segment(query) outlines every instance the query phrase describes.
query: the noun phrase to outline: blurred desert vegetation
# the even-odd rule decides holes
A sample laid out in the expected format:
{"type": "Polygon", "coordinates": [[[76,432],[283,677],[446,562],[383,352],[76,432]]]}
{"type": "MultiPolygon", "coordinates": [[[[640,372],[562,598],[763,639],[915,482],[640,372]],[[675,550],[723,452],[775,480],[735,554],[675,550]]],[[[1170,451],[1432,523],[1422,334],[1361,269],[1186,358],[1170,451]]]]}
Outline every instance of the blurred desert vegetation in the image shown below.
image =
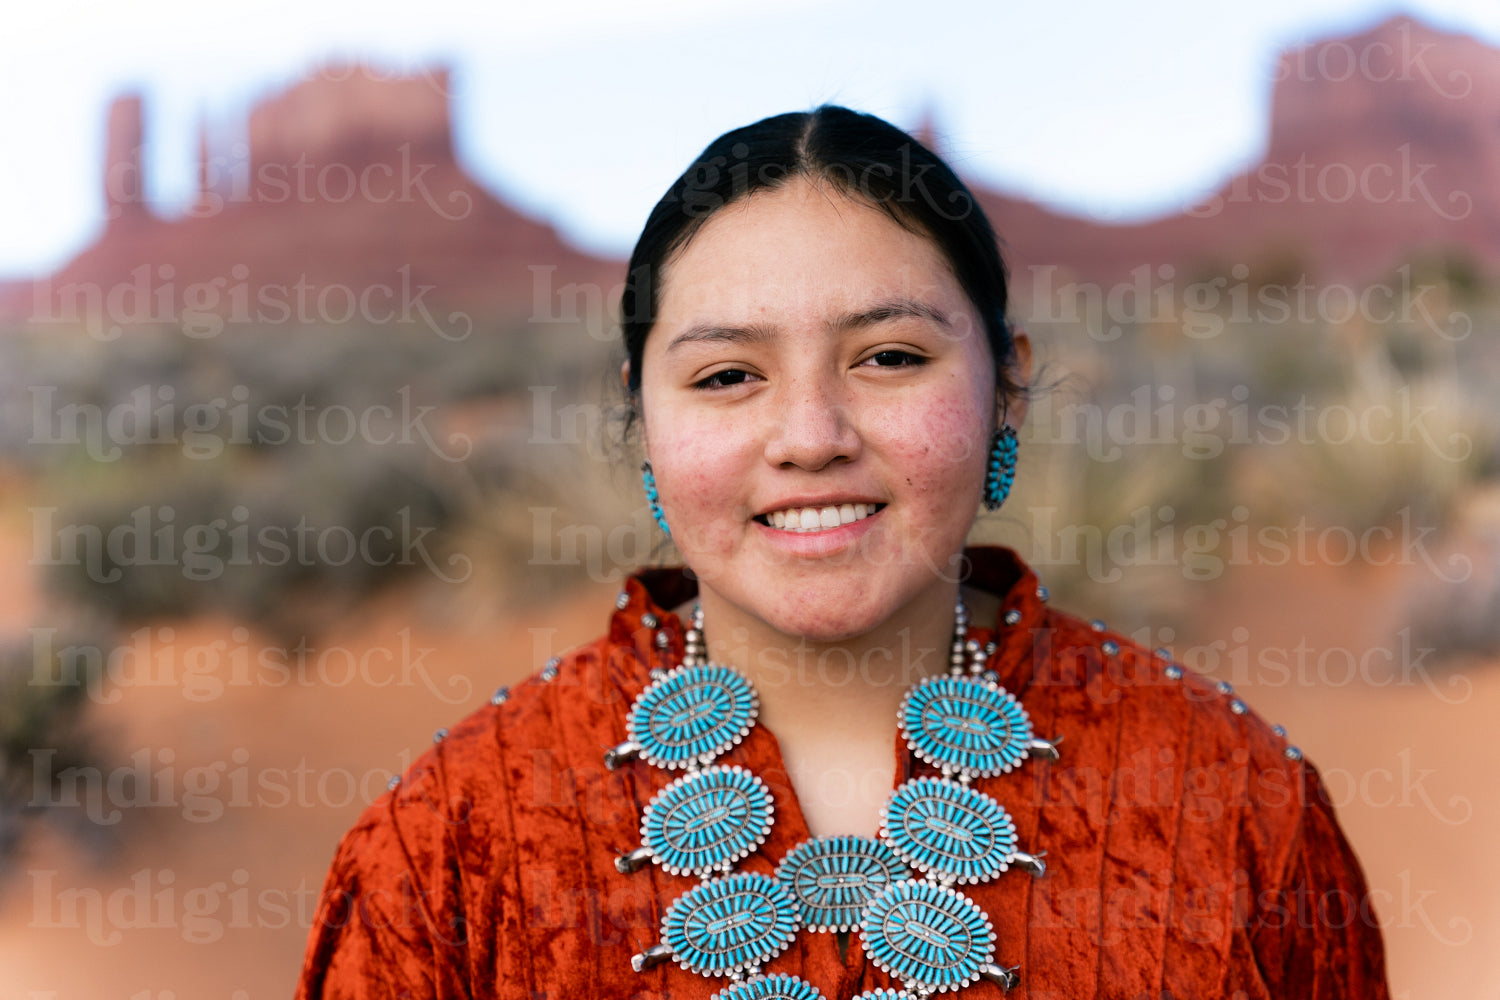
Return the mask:
{"type": "MultiPolygon", "coordinates": [[[[0,455],[11,471],[12,507],[55,509],[52,522],[107,536],[147,514],[151,526],[221,525],[201,548],[203,572],[187,572],[188,561],[105,551],[98,566],[76,557],[41,566],[58,634],[43,653],[16,645],[1,657],[0,850],[13,843],[35,787],[36,747],[56,748],[48,766],[64,769],[98,752],[77,722],[84,686],[100,683],[97,652],[134,624],[218,612],[293,642],[390,585],[438,590],[450,615],[545,601],[588,580],[615,579],[643,563],[673,561],[675,553],[650,522],[638,485],[638,449],[623,436],[618,344],[571,324],[517,324],[454,340],[362,326],[234,328],[204,339],[165,326],[106,341],[77,330],[17,331],[0,338],[0,401],[6,409],[0,455]],[[315,527],[419,533],[430,562],[349,558],[237,559],[230,526],[292,533],[300,520],[315,527]],[[114,412],[146,423],[90,441],[87,421],[114,412]],[[394,415],[355,434],[343,414],[385,413],[394,415]],[[303,436],[280,424],[300,408],[310,422],[303,436]],[[39,391],[84,408],[76,411],[38,402],[39,391]],[[36,660],[44,656],[81,658],[72,668],[36,660]],[[400,407],[425,416],[402,425],[400,407]],[[38,686],[32,676],[70,679],[38,686]]],[[[1265,528],[1344,529],[1334,537],[1403,537],[1419,531],[1425,551],[1493,568],[1500,539],[1491,499],[1500,463],[1500,401],[1491,390],[1500,371],[1500,293],[1461,257],[1427,257],[1391,278],[1426,287],[1424,318],[1384,324],[1294,317],[1283,323],[1238,315],[1228,304],[1107,327],[1044,303],[1019,302],[1015,318],[1036,340],[1041,358],[1015,495],[998,514],[981,516],[972,540],[1013,545],[1035,565],[1059,605],[1129,629],[1179,625],[1237,560],[1272,557],[1246,540],[1265,528]],[[1282,432],[1256,414],[1292,414],[1421,413],[1389,434],[1282,432]]],[[[1500,649],[1494,570],[1414,592],[1409,614],[1424,643],[1452,656],[1500,649]]],[[[1249,281],[1261,290],[1291,281],[1296,262],[1269,262],[1250,279],[1205,268],[1193,281],[1249,281]]]]}

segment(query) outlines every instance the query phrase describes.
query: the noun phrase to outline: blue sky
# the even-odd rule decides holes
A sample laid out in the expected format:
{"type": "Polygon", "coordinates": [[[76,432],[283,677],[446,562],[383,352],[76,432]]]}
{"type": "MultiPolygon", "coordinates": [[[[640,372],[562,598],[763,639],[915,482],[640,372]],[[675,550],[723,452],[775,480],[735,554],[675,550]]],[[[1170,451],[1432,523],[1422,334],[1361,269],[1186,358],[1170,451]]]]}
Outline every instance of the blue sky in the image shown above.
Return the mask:
{"type": "Polygon", "coordinates": [[[1200,0],[1057,3],[866,0],[761,0],[752,8],[693,0],[571,0],[547,3],[370,0],[275,0],[250,6],[162,0],[105,5],[83,0],[55,0],[8,13],[0,50],[0,278],[45,272],[84,247],[101,226],[100,164],[105,109],[113,94],[136,88],[147,96],[149,195],[164,215],[182,208],[194,181],[197,121],[237,123],[256,99],[278,91],[324,61],[359,58],[396,72],[451,65],[459,155],[484,184],[593,251],[624,256],[652,203],[693,154],[723,130],[775,113],[832,101],[876,112],[908,128],[929,111],[946,139],[945,152],[966,176],[1103,219],[1139,218],[1186,204],[1257,155],[1263,144],[1276,53],[1288,46],[1364,27],[1399,12],[1500,45],[1500,4],[1493,0],[1257,0],[1214,13],[1200,0]]]}

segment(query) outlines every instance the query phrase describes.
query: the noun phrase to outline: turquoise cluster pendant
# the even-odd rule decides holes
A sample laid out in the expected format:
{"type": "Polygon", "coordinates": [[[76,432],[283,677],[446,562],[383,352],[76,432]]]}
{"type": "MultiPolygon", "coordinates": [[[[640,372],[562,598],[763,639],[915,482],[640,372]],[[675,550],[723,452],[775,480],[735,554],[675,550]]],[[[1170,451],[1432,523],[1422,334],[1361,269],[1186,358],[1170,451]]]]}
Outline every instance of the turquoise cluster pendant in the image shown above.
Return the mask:
{"type": "Polygon", "coordinates": [[[760,779],[743,768],[712,763],[749,734],[760,707],[750,682],[727,666],[705,662],[701,608],[695,608],[682,666],[660,672],[634,702],[627,718],[627,740],[604,755],[611,770],[636,757],[663,769],[685,772],[656,794],[643,811],[641,846],[615,860],[626,874],[652,862],[675,875],[695,875],[703,880],[668,906],[662,918],[659,943],[631,959],[637,972],[668,960],[693,973],[733,980],[714,1000],[825,1000],[818,988],[796,976],[761,972],[803,931],[857,931],[869,959],[903,986],[866,992],[855,1000],[910,1000],[956,990],[984,978],[1010,989],[1020,982],[1016,970],[994,965],[995,935],[990,919],[958,886],[987,882],[1015,866],[1039,876],[1046,870],[1042,858],[1019,850],[1015,821],[998,801],[971,786],[972,780],[1009,772],[1031,756],[1057,760],[1055,744],[1036,739],[1024,708],[984,667],[988,652],[967,639],[967,611],[958,603],[949,675],[924,679],[907,692],[897,715],[902,735],[915,756],[940,772],[898,785],[882,809],[878,839],[846,836],[806,840],[787,853],[772,876],[734,871],[734,865],[763,846],[773,824],[772,795],[760,779]]]}

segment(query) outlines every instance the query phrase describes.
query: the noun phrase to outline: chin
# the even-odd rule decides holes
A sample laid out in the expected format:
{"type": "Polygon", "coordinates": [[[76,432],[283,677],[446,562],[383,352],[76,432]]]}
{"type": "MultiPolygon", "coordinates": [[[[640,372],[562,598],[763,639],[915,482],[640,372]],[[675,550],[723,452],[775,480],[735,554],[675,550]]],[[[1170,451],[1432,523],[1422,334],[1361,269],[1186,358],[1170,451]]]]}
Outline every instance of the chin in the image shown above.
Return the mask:
{"type": "Polygon", "coordinates": [[[765,619],[771,626],[786,635],[799,637],[809,642],[824,643],[840,642],[865,634],[883,623],[894,608],[882,608],[882,602],[874,600],[861,601],[858,607],[852,606],[847,594],[829,596],[826,600],[801,601],[796,607],[768,615],[765,619]]]}

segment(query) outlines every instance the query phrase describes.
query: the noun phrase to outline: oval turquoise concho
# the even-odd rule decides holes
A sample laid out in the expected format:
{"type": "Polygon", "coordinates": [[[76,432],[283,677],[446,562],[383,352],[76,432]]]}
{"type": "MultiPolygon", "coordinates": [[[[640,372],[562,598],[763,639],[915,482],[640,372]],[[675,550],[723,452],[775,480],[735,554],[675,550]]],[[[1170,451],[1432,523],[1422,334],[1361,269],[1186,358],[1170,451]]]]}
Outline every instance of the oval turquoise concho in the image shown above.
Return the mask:
{"type": "Polygon", "coordinates": [[[918,1000],[986,979],[1009,989],[1018,984],[1017,969],[994,965],[995,934],[985,911],[955,886],[985,882],[1017,865],[1040,877],[1046,870],[1041,857],[1019,851],[1015,821],[998,801],[971,786],[972,780],[1009,772],[1031,756],[1057,760],[1056,743],[1037,740],[1023,706],[984,669],[988,652],[967,638],[967,610],[957,603],[950,675],[923,679],[908,691],[897,714],[901,733],[915,755],[942,773],[908,780],[896,788],[881,811],[878,840],[851,836],[809,839],[789,851],[772,876],[732,871],[734,864],[759,849],[773,824],[771,795],[759,778],[739,766],[715,766],[712,761],[748,736],[758,714],[759,700],[747,679],[725,666],[704,661],[702,608],[695,607],[682,665],[659,675],[635,700],[626,719],[629,739],[604,754],[610,770],[636,757],[663,769],[686,771],[651,798],[642,815],[642,846],[615,859],[618,869],[628,874],[651,861],[674,875],[697,875],[704,880],[671,903],[662,916],[659,942],[631,959],[637,972],[669,960],[690,972],[733,980],[714,1000],[824,1000],[817,987],[796,976],[761,972],[794,941],[797,931],[858,931],[867,956],[902,987],[867,991],[855,1000],[918,1000]]]}
{"type": "Polygon", "coordinates": [[[906,863],[884,843],[859,836],[839,836],[805,841],[789,851],[776,871],[776,878],[787,885],[797,901],[803,927],[818,932],[847,932],[859,928],[868,899],[893,883],[910,877],[911,873],[906,863]]]}

